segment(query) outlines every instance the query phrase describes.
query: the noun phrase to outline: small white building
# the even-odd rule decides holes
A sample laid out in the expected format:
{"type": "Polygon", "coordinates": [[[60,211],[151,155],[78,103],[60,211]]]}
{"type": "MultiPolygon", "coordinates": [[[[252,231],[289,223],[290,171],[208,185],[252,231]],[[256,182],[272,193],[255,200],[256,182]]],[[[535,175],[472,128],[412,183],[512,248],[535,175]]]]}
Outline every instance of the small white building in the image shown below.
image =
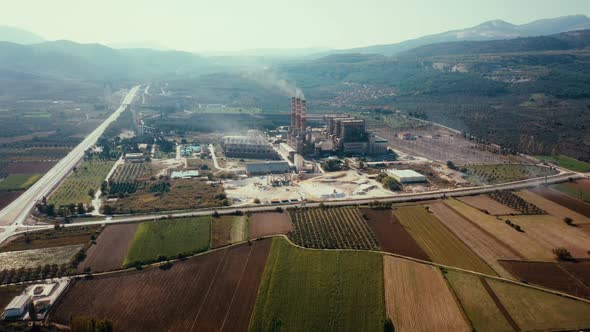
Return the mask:
{"type": "Polygon", "coordinates": [[[182,178],[183,179],[187,179],[199,177],[200,175],[199,171],[195,170],[184,170],[180,171],[173,171],[171,174],[171,178],[174,179],[182,178]]]}
{"type": "Polygon", "coordinates": [[[398,182],[402,184],[413,183],[417,183],[426,182],[426,177],[423,175],[413,170],[403,170],[391,169],[387,171],[388,175],[390,176],[398,182]]]}
{"type": "Polygon", "coordinates": [[[30,296],[26,295],[19,295],[14,297],[12,301],[5,307],[4,312],[4,319],[14,319],[22,317],[26,313],[28,309],[28,305],[30,304],[31,300],[30,296]]]}

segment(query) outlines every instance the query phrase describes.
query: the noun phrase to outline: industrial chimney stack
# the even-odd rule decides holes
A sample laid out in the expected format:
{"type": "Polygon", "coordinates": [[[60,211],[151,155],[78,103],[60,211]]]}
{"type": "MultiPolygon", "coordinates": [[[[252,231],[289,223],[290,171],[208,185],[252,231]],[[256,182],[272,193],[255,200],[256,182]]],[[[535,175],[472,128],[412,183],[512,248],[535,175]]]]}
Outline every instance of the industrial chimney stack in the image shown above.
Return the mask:
{"type": "Polygon", "coordinates": [[[307,131],[306,130],[306,100],[301,100],[301,104],[300,125],[300,130],[303,132],[307,131]]]}
{"type": "Polygon", "coordinates": [[[294,97],[292,97],[291,104],[291,124],[290,129],[293,133],[296,125],[296,116],[297,118],[296,111],[296,98],[294,97]]]}

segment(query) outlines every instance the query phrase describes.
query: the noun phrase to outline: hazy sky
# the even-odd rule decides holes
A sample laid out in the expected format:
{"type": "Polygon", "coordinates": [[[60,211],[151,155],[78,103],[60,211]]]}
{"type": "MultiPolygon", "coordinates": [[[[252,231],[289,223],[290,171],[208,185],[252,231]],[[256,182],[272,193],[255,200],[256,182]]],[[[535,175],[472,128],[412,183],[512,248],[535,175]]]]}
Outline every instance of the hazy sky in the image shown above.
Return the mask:
{"type": "Polygon", "coordinates": [[[291,48],[314,47],[345,48],[396,42],[428,34],[472,26],[491,19],[502,19],[515,24],[525,23],[536,19],[575,14],[590,14],[590,0],[356,0],[288,0],[165,0],[2,0],[0,12],[0,25],[11,25],[32,31],[47,39],[68,39],[80,42],[118,43],[123,42],[150,42],[171,48],[195,51],[219,51],[258,48],[291,48]]]}

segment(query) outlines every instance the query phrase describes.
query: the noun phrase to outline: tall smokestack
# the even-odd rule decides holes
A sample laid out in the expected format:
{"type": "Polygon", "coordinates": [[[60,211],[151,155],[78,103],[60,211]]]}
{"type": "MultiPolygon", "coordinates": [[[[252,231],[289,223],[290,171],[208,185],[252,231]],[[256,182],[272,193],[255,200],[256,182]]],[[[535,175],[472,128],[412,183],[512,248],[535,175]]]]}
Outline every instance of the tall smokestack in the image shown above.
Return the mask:
{"type": "Polygon", "coordinates": [[[301,103],[301,117],[300,121],[301,131],[305,131],[306,129],[306,100],[302,100],[301,103]]]}
{"type": "Polygon", "coordinates": [[[300,97],[295,99],[296,103],[296,124],[295,128],[299,130],[301,127],[301,101],[300,97]]]}
{"type": "Polygon", "coordinates": [[[292,132],[296,125],[296,117],[297,119],[296,110],[296,98],[294,97],[292,97],[291,104],[291,124],[290,128],[292,132]]]}

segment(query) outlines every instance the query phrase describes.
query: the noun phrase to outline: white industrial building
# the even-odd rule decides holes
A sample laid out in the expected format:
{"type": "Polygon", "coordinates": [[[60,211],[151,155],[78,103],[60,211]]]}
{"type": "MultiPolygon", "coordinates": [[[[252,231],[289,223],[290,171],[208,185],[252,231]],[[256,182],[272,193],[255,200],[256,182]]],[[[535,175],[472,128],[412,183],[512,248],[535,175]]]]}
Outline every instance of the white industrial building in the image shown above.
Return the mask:
{"type": "Polygon", "coordinates": [[[423,175],[413,170],[403,170],[391,169],[387,170],[387,174],[398,182],[402,184],[413,183],[417,183],[426,182],[426,177],[423,175]]]}
{"type": "Polygon", "coordinates": [[[20,318],[26,313],[28,309],[28,305],[30,304],[31,300],[30,296],[26,295],[19,295],[14,297],[12,301],[5,307],[4,312],[4,319],[13,319],[20,318]]]}

